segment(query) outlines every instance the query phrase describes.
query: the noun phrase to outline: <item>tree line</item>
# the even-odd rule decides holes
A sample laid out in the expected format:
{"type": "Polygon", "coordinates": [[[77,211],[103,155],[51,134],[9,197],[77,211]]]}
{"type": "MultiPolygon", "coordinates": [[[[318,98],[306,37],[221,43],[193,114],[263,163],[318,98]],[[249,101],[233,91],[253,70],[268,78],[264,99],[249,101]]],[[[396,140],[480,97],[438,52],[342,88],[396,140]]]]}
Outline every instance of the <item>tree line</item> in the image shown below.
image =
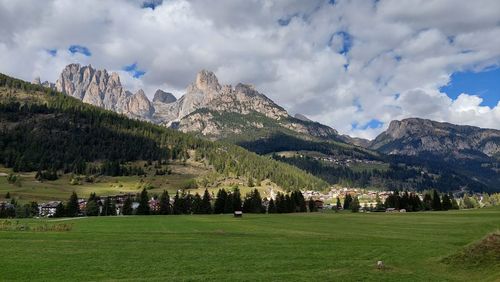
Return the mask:
{"type": "MultiPolygon", "coordinates": [[[[231,190],[219,189],[216,197],[212,197],[207,188],[202,195],[178,190],[172,199],[166,190],[159,195],[150,195],[146,188],[136,195],[126,195],[122,203],[110,197],[101,197],[92,192],[86,201],[85,208],[80,210],[79,199],[75,191],[65,203],[60,202],[53,217],[100,216],[113,216],[118,214],[129,215],[171,215],[194,214],[230,214],[240,210],[246,213],[275,213],[316,212],[315,202],[311,200],[307,203],[300,191],[293,191],[289,193],[277,193],[275,200],[262,198],[259,191],[255,189],[248,193],[243,198],[238,187],[235,187],[231,190]],[[137,208],[132,206],[137,202],[137,208]]],[[[28,205],[20,206],[13,198],[7,208],[0,206],[0,217],[30,217],[39,215],[38,205],[35,201],[28,205]],[[25,208],[29,208],[29,212],[25,212],[25,208]]]]}

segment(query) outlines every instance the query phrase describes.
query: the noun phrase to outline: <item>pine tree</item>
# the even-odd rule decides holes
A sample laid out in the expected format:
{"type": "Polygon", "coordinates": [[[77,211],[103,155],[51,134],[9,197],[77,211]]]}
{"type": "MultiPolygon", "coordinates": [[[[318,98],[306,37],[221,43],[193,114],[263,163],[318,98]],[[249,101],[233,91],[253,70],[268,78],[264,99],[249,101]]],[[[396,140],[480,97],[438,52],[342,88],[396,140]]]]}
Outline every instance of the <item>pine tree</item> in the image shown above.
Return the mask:
{"type": "Polygon", "coordinates": [[[108,216],[111,211],[110,212],[111,206],[111,202],[109,198],[110,197],[106,197],[102,206],[102,209],[100,215],[103,216],[108,216]]]}
{"type": "Polygon", "coordinates": [[[74,192],[73,192],[70,197],[68,202],[66,206],[66,216],[71,217],[75,217],[79,215],[79,207],[77,194],[74,192]]]}
{"type": "Polygon", "coordinates": [[[444,194],[442,198],[442,209],[446,211],[447,210],[453,209],[452,208],[452,202],[448,195],[449,194],[444,194]]]}
{"type": "Polygon", "coordinates": [[[56,209],[56,211],[53,216],[56,217],[62,217],[66,215],[66,212],[65,207],[61,201],[57,206],[56,209]]]}
{"type": "Polygon", "coordinates": [[[287,211],[287,205],[284,194],[278,192],[276,196],[276,203],[277,213],[286,213],[287,211]]]}
{"type": "Polygon", "coordinates": [[[224,213],[224,209],[226,200],[227,198],[227,194],[225,190],[223,189],[219,189],[219,191],[218,191],[214,205],[214,213],[216,214],[220,214],[224,213]]]}
{"type": "Polygon", "coordinates": [[[160,211],[159,211],[161,215],[167,215],[171,213],[170,201],[170,197],[169,196],[168,191],[164,190],[160,198],[160,211]]]}
{"type": "Polygon", "coordinates": [[[205,189],[202,200],[202,213],[206,214],[210,214],[212,213],[212,209],[210,195],[207,189],[205,189]]]}
{"type": "Polygon", "coordinates": [[[285,196],[286,210],[287,213],[293,213],[295,211],[295,207],[294,202],[291,198],[290,195],[286,194],[285,196]]]}
{"type": "Polygon", "coordinates": [[[436,211],[442,210],[442,205],[440,197],[438,192],[436,191],[438,190],[433,190],[433,194],[431,208],[436,211]]]}
{"type": "Polygon", "coordinates": [[[342,205],[339,197],[337,197],[336,200],[336,206],[334,207],[333,208],[338,211],[338,210],[342,209],[342,205]]]}
{"type": "Polygon", "coordinates": [[[124,202],[122,208],[122,214],[125,215],[132,215],[133,212],[132,201],[131,197],[127,197],[124,202]]]}
{"type": "Polygon", "coordinates": [[[350,205],[352,201],[352,196],[350,194],[346,194],[344,199],[344,203],[343,208],[344,210],[348,210],[350,207],[350,205]]]}
{"type": "Polygon", "coordinates": [[[399,209],[404,209],[408,211],[410,210],[409,205],[409,195],[407,191],[405,191],[400,198],[399,205],[399,209]]]}
{"type": "Polygon", "coordinates": [[[85,212],[87,216],[97,216],[99,213],[99,209],[97,203],[95,199],[88,200],[85,208],[85,212]]]}
{"type": "Polygon", "coordinates": [[[238,187],[235,187],[232,194],[233,210],[234,211],[241,211],[242,209],[242,203],[240,191],[238,187]]]}
{"type": "Polygon", "coordinates": [[[182,195],[183,200],[182,203],[182,213],[185,214],[191,214],[194,212],[193,205],[193,196],[192,196],[189,191],[187,195],[183,192],[182,195]]]}
{"type": "Polygon", "coordinates": [[[274,200],[271,198],[268,204],[268,209],[267,211],[270,215],[271,213],[275,213],[277,212],[276,210],[276,206],[274,200]]]}
{"type": "Polygon", "coordinates": [[[306,202],[304,197],[302,193],[303,192],[298,191],[296,192],[297,194],[299,208],[299,212],[307,212],[306,202]]]}
{"type": "Polygon", "coordinates": [[[226,197],[226,199],[224,203],[224,213],[233,213],[234,211],[233,199],[233,195],[232,193],[228,193],[226,197]]]}
{"type": "Polygon", "coordinates": [[[317,212],[317,208],[315,202],[312,198],[310,198],[308,204],[309,208],[309,212],[317,212]]]}
{"type": "Polygon", "coordinates": [[[357,196],[355,196],[352,201],[350,205],[350,208],[352,212],[358,212],[361,206],[360,207],[360,203],[359,200],[357,196]]]}
{"type": "Polygon", "coordinates": [[[426,192],[424,195],[423,202],[423,209],[428,211],[432,209],[432,195],[431,197],[430,193],[426,192]]]}
{"type": "Polygon", "coordinates": [[[11,192],[7,192],[5,196],[5,199],[10,199],[11,198],[10,193],[11,192]]]}
{"type": "Polygon", "coordinates": [[[201,214],[205,213],[203,212],[202,199],[201,197],[197,192],[193,198],[192,212],[195,214],[201,214]]]}
{"type": "Polygon", "coordinates": [[[149,215],[150,213],[149,201],[148,194],[147,190],[144,187],[141,193],[139,201],[139,205],[137,209],[137,214],[140,215],[149,215]]]}
{"type": "Polygon", "coordinates": [[[173,210],[173,214],[178,215],[183,213],[183,205],[182,203],[183,199],[179,196],[179,192],[177,191],[175,196],[174,197],[173,210]]]}

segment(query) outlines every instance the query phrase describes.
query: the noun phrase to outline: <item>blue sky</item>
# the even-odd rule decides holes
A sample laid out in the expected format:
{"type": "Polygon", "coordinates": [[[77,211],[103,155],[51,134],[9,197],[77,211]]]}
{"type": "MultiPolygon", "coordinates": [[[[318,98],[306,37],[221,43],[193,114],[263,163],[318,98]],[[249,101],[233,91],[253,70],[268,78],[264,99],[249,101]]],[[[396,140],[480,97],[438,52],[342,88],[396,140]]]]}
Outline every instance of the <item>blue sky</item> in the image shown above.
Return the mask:
{"type": "Polygon", "coordinates": [[[16,1],[0,0],[0,72],[30,81],[35,77],[55,82],[66,64],[78,63],[118,73],[125,89],[135,92],[142,88],[151,99],[157,89],[173,93],[179,98],[201,69],[213,70],[222,84],[248,83],[293,114],[299,113],[336,129],[341,133],[371,139],[387,128],[391,121],[415,117],[500,129],[499,83],[500,79],[500,1],[496,0],[371,0],[289,0],[285,1],[253,0],[221,0],[199,1],[173,0],[87,0],[83,1],[33,0],[16,1]]]}
{"type": "Polygon", "coordinates": [[[457,72],[452,74],[450,82],[447,86],[441,87],[439,91],[445,92],[450,98],[455,99],[461,94],[464,93],[480,96],[483,100],[482,105],[484,106],[495,107],[500,99],[500,68],[492,68],[477,72],[473,71],[457,72]]]}
{"type": "Polygon", "coordinates": [[[139,78],[143,76],[143,75],[147,72],[143,70],[139,70],[136,61],[135,63],[128,65],[124,66],[123,69],[124,71],[128,72],[131,76],[135,78],[139,78]]]}

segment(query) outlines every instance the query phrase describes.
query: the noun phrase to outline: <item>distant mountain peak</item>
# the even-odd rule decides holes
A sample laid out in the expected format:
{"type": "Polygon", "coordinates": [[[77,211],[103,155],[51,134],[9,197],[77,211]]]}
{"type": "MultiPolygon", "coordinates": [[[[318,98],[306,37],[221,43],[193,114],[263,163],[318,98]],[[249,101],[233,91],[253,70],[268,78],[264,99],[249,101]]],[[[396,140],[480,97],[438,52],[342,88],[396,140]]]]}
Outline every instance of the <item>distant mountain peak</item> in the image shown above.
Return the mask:
{"type": "Polygon", "coordinates": [[[153,102],[159,102],[168,104],[177,101],[176,97],[171,93],[158,89],[155,93],[154,95],[153,102]]]}

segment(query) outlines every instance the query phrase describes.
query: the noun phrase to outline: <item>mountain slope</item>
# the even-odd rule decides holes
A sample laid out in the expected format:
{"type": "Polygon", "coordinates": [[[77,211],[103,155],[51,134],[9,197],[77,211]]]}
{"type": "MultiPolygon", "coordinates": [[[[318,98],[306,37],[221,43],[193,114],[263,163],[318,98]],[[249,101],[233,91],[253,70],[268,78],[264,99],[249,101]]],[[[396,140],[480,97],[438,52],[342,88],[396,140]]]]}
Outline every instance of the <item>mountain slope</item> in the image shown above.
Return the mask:
{"type": "Polygon", "coordinates": [[[294,167],[249,152],[239,147],[230,144],[207,141],[173,130],[141,121],[129,119],[124,116],[89,105],[50,89],[28,83],[0,74],[0,160],[2,164],[20,171],[27,171],[51,169],[80,173],[95,162],[112,161],[121,163],[126,161],[143,160],[161,161],[171,159],[181,160],[190,157],[194,157],[222,175],[237,177],[241,176],[259,181],[268,179],[285,189],[318,189],[325,188],[327,184],[323,181],[294,167]]]}
{"type": "Polygon", "coordinates": [[[220,84],[215,74],[205,70],[200,71],[192,83],[187,87],[184,95],[178,99],[168,93],[158,90],[152,103],[141,89],[135,95],[123,89],[116,74],[109,75],[105,70],[97,71],[90,66],[68,65],[56,84],[64,93],[89,103],[121,113],[133,118],[148,121],[211,140],[220,140],[239,145],[258,154],[267,154],[282,162],[288,163],[312,173],[333,184],[358,185],[364,187],[373,187],[401,189],[421,189],[434,188],[444,190],[481,190],[496,189],[500,183],[498,172],[498,134],[493,131],[480,131],[415,119],[392,123],[388,131],[372,141],[341,135],[334,129],[308,119],[300,114],[293,118],[281,107],[249,85],[240,83],[235,86],[220,84]]]}
{"type": "Polygon", "coordinates": [[[437,170],[445,169],[468,177],[489,187],[488,189],[497,190],[500,185],[500,163],[498,157],[500,153],[500,130],[484,129],[478,127],[457,125],[416,118],[411,118],[400,121],[392,121],[388,129],[371,142],[370,148],[391,156],[394,162],[405,162],[409,164],[423,166],[437,170]]]}
{"type": "Polygon", "coordinates": [[[376,150],[389,154],[408,155],[418,155],[424,153],[431,153],[447,157],[462,158],[488,158],[500,153],[500,130],[484,129],[478,127],[457,125],[416,118],[411,118],[400,121],[392,121],[388,129],[373,140],[369,147],[376,150]]]}

